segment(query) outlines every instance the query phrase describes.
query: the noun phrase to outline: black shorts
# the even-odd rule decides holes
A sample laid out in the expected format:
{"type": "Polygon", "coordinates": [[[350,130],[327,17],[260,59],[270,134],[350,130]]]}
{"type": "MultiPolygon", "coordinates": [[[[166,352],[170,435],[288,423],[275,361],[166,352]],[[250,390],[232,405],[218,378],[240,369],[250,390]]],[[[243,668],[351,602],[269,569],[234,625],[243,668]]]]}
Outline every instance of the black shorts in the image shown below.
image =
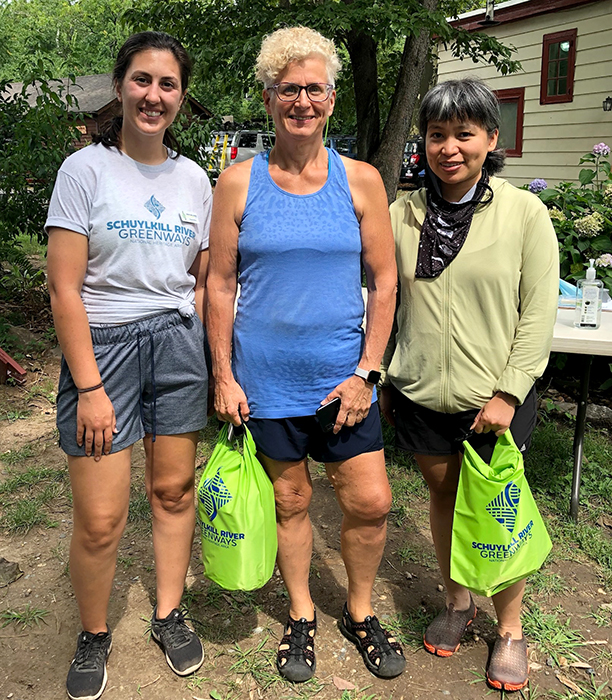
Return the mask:
{"type": "Polygon", "coordinates": [[[344,426],[337,434],[323,432],[314,416],[310,416],[278,419],[262,419],[250,418],[247,423],[259,452],[276,461],[291,462],[301,461],[308,455],[317,462],[328,463],[341,462],[364,453],[383,450],[383,442],[379,408],[377,403],[373,403],[365,419],[351,427],[344,426]]]}
{"type": "MultiPolygon", "coordinates": [[[[396,438],[396,448],[424,455],[452,455],[462,451],[462,442],[469,437],[469,442],[485,463],[490,461],[497,438],[494,432],[477,434],[470,432],[470,427],[479,411],[474,409],[451,414],[433,411],[411,401],[392,385],[393,402],[395,414],[396,438]]],[[[522,404],[516,408],[514,417],[510,426],[511,433],[519,450],[524,453],[529,447],[537,416],[537,396],[534,386],[522,404]]]]}

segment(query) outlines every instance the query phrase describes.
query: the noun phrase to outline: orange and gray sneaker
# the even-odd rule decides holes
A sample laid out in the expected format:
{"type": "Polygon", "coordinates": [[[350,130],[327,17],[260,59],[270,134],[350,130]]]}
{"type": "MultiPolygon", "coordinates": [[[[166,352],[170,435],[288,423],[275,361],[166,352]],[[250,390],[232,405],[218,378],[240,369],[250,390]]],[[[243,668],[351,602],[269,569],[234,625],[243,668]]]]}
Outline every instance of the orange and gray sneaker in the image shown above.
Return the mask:
{"type": "Polygon", "coordinates": [[[441,657],[449,657],[458,650],[461,640],[467,629],[477,615],[477,609],[470,595],[470,605],[467,610],[457,611],[452,604],[445,608],[430,624],[425,632],[423,641],[426,651],[441,657]]]}
{"type": "Polygon", "coordinates": [[[527,644],[525,638],[513,639],[508,631],[504,637],[497,635],[487,668],[487,681],[494,688],[508,692],[517,691],[526,686],[528,682],[528,672],[529,668],[527,654],[527,644]]]}

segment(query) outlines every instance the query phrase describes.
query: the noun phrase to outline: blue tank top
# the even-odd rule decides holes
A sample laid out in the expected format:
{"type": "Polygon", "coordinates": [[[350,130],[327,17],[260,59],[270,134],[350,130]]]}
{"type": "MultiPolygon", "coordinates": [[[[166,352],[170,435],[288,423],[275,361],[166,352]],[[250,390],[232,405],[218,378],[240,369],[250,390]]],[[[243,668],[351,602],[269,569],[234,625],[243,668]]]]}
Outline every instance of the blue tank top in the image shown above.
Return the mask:
{"type": "Polygon", "coordinates": [[[267,152],[258,154],[253,161],[247,198],[238,240],[240,296],[238,300],[233,342],[235,376],[246,394],[252,417],[257,418],[281,418],[313,415],[323,399],[339,384],[353,374],[362,353],[364,304],[361,289],[361,235],[343,163],[335,151],[328,149],[328,179],[320,190],[308,195],[291,194],[278,187],[269,174],[267,152]]]}

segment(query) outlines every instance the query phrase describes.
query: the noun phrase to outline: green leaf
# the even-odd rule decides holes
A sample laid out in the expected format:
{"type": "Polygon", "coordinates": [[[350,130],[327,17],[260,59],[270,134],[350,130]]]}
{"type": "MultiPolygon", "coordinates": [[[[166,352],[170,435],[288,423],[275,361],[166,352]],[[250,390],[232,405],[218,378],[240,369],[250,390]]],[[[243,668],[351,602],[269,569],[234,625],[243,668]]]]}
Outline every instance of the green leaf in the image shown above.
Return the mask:
{"type": "Polygon", "coordinates": [[[590,247],[594,250],[598,252],[608,252],[612,253],[612,240],[608,235],[602,234],[590,240],[590,247]]]}
{"type": "Polygon", "coordinates": [[[544,203],[548,203],[560,194],[557,190],[553,189],[546,189],[539,193],[539,197],[544,203]]]}
{"type": "Polygon", "coordinates": [[[604,172],[607,176],[610,176],[611,172],[611,164],[608,160],[600,162],[599,167],[600,172],[604,172]]]}
{"type": "Polygon", "coordinates": [[[583,186],[591,183],[594,179],[596,175],[596,171],[589,169],[582,169],[579,173],[579,181],[583,186]]]}

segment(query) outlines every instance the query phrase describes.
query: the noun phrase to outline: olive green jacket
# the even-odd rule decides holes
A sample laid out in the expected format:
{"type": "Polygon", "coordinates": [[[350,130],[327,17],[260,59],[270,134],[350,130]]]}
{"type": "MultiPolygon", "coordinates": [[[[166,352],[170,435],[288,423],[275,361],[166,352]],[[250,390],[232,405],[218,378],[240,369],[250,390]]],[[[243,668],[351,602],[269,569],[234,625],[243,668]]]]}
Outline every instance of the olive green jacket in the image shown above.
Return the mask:
{"type": "Polygon", "coordinates": [[[503,179],[492,177],[489,183],[495,195],[491,203],[478,205],[466,240],[455,260],[435,279],[414,279],[420,233],[426,210],[425,189],[415,191],[393,203],[390,212],[394,233],[399,280],[398,305],[394,329],[382,362],[382,385],[391,383],[414,402],[436,411],[450,413],[481,408],[498,390],[513,395],[521,403],[547,365],[558,302],[559,262],[558,245],[554,229],[544,204],[533,194],[516,188],[503,179]]]}

